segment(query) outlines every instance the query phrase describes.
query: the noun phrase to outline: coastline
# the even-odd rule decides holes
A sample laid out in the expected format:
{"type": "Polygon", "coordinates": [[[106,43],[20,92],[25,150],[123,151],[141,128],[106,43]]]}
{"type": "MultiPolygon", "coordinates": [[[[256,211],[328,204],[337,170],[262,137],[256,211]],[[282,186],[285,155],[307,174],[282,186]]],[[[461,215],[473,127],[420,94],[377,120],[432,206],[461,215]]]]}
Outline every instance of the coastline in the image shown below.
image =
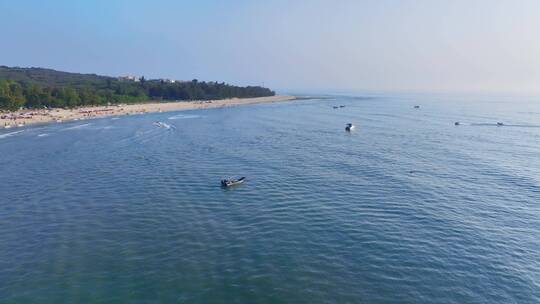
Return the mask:
{"type": "Polygon", "coordinates": [[[276,95],[274,96],[251,98],[235,98],[218,100],[194,101],[151,102],[147,103],[129,104],[124,104],[105,106],[97,106],[81,107],[70,109],[63,109],[59,108],[34,110],[30,109],[26,110],[22,110],[0,114],[0,129],[5,128],[14,128],[37,124],[43,124],[55,122],[60,123],[60,122],[91,119],[114,116],[140,114],[147,113],[176,111],[225,107],[250,104],[269,103],[296,100],[296,97],[288,95],[276,95]]]}

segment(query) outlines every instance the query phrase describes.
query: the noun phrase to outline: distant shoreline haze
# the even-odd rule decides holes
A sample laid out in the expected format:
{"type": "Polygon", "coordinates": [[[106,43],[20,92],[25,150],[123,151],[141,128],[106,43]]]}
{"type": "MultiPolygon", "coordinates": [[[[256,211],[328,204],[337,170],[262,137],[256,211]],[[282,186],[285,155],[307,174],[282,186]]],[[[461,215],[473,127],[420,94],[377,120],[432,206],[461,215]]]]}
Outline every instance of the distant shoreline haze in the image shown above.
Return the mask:
{"type": "Polygon", "coordinates": [[[125,103],[140,103],[155,100],[173,101],[178,100],[211,100],[233,98],[249,98],[275,96],[275,91],[259,86],[237,86],[224,83],[199,81],[195,79],[188,81],[180,81],[165,79],[145,79],[144,76],[139,77],[129,76],[113,77],[90,74],[84,74],[65,72],[42,68],[27,68],[0,66],[0,110],[16,111],[22,107],[29,108],[57,108],[114,104],[125,103]]]}

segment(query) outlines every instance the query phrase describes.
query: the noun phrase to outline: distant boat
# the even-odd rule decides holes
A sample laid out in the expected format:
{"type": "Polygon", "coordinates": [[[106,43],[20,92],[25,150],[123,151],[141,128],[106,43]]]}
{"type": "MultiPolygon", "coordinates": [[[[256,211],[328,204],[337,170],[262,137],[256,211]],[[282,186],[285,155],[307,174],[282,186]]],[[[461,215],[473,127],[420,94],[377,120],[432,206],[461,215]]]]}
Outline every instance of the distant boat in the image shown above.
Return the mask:
{"type": "Polygon", "coordinates": [[[347,123],[345,129],[345,130],[349,132],[355,129],[355,126],[351,123],[347,123]]]}
{"type": "Polygon", "coordinates": [[[163,122],[157,121],[158,122],[154,122],[153,125],[158,127],[168,129],[170,129],[174,128],[170,125],[163,122]]]}
{"type": "Polygon", "coordinates": [[[18,125],[17,123],[17,127],[22,127],[25,125],[23,123],[19,123],[18,125]]]}
{"type": "Polygon", "coordinates": [[[225,179],[221,180],[221,186],[224,187],[230,187],[242,184],[245,180],[245,177],[242,177],[238,179],[225,179]]]}
{"type": "Polygon", "coordinates": [[[333,109],[338,109],[338,106],[333,106],[333,109]]]}
{"type": "Polygon", "coordinates": [[[13,126],[9,125],[5,125],[4,128],[7,129],[11,128],[13,126]]]}
{"type": "Polygon", "coordinates": [[[501,122],[497,122],[497,126],[502,126],[505,125],[501,122]]]}
{"type": "Polygon", "coordinates": [[[56,120],[57,123],[61,123],[63,121],[59,119],[56,120]]]}
{"type": "Polygon", "coordinates": [[[419,105],[415,105],[414,107],[415,109],[419,109],[421,107],[419,105]]]}
{"type": "Polygon", "coordinates": [[[339,108],[344,108],[346,106],[344,105],[340,105],[339,108]]]}
{"type": "Polygon", "coordinates": [[[460,122],[455,122],[454,124],[455,126],[459,126],[460,124],[460,122]]]}

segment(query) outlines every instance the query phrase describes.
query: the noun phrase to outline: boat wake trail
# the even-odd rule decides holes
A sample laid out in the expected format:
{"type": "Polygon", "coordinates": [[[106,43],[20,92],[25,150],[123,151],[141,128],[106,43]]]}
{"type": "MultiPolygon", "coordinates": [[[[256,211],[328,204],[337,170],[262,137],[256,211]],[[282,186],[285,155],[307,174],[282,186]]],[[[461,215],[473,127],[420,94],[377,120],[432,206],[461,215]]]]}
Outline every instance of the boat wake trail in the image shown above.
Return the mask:
{"type": "Polygon", "coordinates": [[[84,124],[75,126],[62,129],[61,131],[72,130],[80,129],[88,126],[92,124],[91,123],[88,123],[84,124]]]}
{"type": "Polygon", "coordinates": [[[199,115],[181,114],[177,114],[179,115],[172,116],[167,119],[172,120],[187,119],[200,118],[200,116],[199,115]]]}
{"type": "Polygon", "coordinates": [[[540,125],[534,125],[516,124],[507,124],[489,123],[472,123],[469,125],[474,126],[488,126],[503,127],[501,126],[508,127],[529,128],[540,128],[540,125]]]}
{"type": "Polygon", "coordinates": [[[154,126],[165,129],[170,130],[174,130],[175,128],[174,126],[163,122],[158,122],[160,121],[153,123],[154,126]]]}
{"type": "Polygon", "coordinates": [[[24,132],[24,130],[19,130],[21,131],[16,131],[8,133],[2,134],[0,134],[0,139],[1,139],[13,136],[19,133],[24,132]]]}
{"type": "Polygon", "coordinates": [[[172,125],[157,121],[153,123],[151,128],[147,128],[147,126],[143,129],[136,132],[132,135],[117,142],[122,145],[125,144],[134,144],[132,143],[141,144],[145,144],[152,141],[158,140],[161,138],[165,138],[168,134],[172,134],[176,128],[174,125],[172,125]]]}

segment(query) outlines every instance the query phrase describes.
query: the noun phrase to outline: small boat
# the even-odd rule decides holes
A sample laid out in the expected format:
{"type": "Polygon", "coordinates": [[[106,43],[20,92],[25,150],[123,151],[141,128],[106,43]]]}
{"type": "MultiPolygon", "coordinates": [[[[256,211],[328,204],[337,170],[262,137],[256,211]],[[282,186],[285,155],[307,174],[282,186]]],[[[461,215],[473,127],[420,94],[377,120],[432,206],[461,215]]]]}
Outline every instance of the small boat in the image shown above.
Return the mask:
{"type": "Polygon", "coordinates": [[[5,125],[4,128],[7,129],[11,128],[13,126],[9,125],[5,125]]]}
{"type": "Polygon", "coordinates": [[[55,121],[58,123],[62,123],[62,120],[58,119],[55,121]]]}
{"type": "Polygon", "coordinates": [[[333,106],[333,109],[338,109],[340,107],[336,106],[333,106]]]}
{"type": "Polygon", "coordinates": [[[158,127],[161,128],[168,129],[172,129],[175,128],[170,125],[163,122],[157,121],[158,122],[154,122],[153,125],[158,127]]]}
{"type": "Polygon", "coordinates": [[[345,130],[350,132],[351,131],[356,128],[355,127],[352,123],[347,123],[345,129],[345,130]]]}
{"type": "Polygon", "coordinates": [[[230,187],[242,184],[245,180],[245,177],[242,177],[238,179],[225,179],[221,180],[221,186],[224,187],[230,187]]]}
{"type": "Polygon", "coordinates": [[[497,122],[497,126],[502,126],[505,125],[501,122],[497,122]]]}
{"type": "Polygon", "coordinates": [[[415,105],[414,107],[415,109],[419,109],[421,107],[419,105],[415,105]]]}
{"type": "Polygon", "coordinates": [[[22,127],[25,125],[21,123],[19,123],[18,125],[17,123],[17,127],[22,127]]]}
{"type": "Polygon", "coordinates": [[[344,108],[346,106],[344,105],[340,105],[339,108],[344,108]]]}
{"type": "Polygon", "coordinates": [[[455,126],[459,126],[460,124],[460,122],[455,122],[454,124],[455,126]]]}

